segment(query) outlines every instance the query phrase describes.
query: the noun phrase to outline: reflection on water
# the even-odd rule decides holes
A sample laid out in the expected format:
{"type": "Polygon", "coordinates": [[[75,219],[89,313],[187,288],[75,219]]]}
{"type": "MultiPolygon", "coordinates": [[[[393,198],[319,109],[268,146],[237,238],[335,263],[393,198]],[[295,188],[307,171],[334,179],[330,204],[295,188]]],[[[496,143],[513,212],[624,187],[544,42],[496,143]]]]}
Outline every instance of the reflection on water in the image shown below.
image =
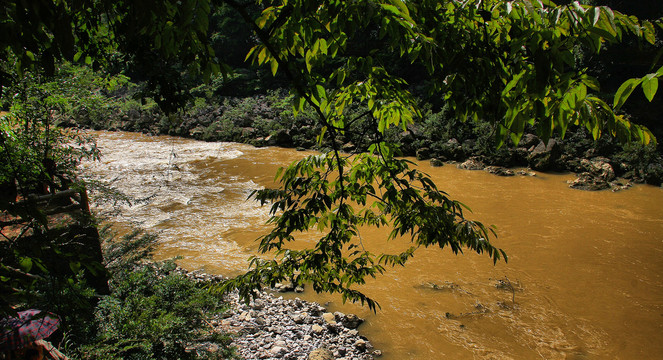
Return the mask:
{"type": "MultiPolygon", "coordinates": [[[[341,304],[337,297],[305,293],[304,298],[328,304],[330,309],[357,313],[368,319],[361,329],[384,354],[383,359],[613,359],[646,359],[663,358],[663,189],[642,185],[620,193],[571,191],[564,183],[571,176],[542,174],[535,177],[500,178],[483,172],[457,170],[452,166],[433,168],[421,163],[421,168],[432,176],[440,188],[471,207],[475,219],[497,226],[499,237],[494,243],[508,252],[510,262],[493,265],[487,256],[470,253],[458,256],[436,249],[422,249],[406,267],[393,269],[383,277],[368,282],[362,289],[383,306],[376,316],[357,306],[341,304]]],[[[232,276],[245,269],[247,258],[256,252],[255,239],[266,231],[267,210],[246,199],[252,190],[272,184],[275,169],[305,155],[293,150],[255,147],[230,143],[208,143],[168,137],[149,137],[139,134],[99,132],[99,144],[104,154],[101,162],[84,164],[86,172],[146,202],[127,208],[113,221],[122,225],[138,225],[160,234],[159,258],[181,256],[180,265],[232,276]]],[[[385,244],[386,232],[379,230],[361,234],[367,245],[394,251],[405,246],[401,240],[385,244]]]]}

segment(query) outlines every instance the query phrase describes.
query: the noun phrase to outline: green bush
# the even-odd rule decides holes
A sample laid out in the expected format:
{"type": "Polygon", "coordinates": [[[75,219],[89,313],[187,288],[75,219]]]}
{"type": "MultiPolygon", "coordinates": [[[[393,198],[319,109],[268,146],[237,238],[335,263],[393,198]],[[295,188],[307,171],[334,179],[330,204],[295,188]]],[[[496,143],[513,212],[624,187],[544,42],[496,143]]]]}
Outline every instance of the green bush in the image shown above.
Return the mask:
{"type": "Polygon", "coordinates": [[[99,302],[96,312],[96,321],[98,325],[98,335],[95,343],[88,346],[82,354],[85,359],[193,359],[201,357],[196,351],[187,351],[187,346],[197,343],[208,342],[220,343],[222,351],[216,355],[223,358],[231,356],[229,337],[205,331],[204,315],[224,311],[225,307],[220,299],[214,296],[202,286],[181,274],[172,271],[175,266],[173,262],[165,262],[144,265],[136,270],[125,269],[115,274],[113,278],[112,294],[99,302]]]}
{"type": "Polygon", "coordinates": [[[231,358],[233,354],[228,335],[216,332],[210,332],[204,317],[225,312],[228,306],[219,296],[215,295],[206,288],[204,283],[195,281],[177,271],[174,261],[156,262],[146,262],[157,238],[152,235],[134,232],[118,240],[106,240],[104,254],[107,269],[111,272],[111,294],[100,299],[95,311],[96,335],[77,350],[82,359],[166,359],[231,358]],[[186,349],[194,344],[216,343],[220,351],[208,354],[205,350],[186,349]]]}

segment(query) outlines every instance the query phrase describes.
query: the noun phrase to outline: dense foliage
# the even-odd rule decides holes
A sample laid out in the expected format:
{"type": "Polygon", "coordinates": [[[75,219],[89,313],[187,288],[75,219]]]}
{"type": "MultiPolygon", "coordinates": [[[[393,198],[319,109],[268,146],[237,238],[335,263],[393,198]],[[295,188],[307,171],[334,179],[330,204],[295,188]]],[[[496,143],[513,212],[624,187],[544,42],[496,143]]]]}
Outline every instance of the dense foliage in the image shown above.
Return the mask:
{"type": "Polygon", "coordinates": [[[95,308],[95,318],[92,322],[96,327],[93,335],[83,341],[81,347],[76,350],[85,359],[181,359],[210,358],[221,359],[233,356],[229,346],[230,338],[221,332],[210,331],[206,318],[225,311],[225,302],[206,289],[207,284],[190,279],[183,273],[177,271],[174,261],[155,263],[141,263],[150,252],[156,238],[151,235],[142,235],[135,232],[108,244],[106,248],[107,265],[111,272],[111,294],[101,299],[95,308]],[[205,344],[219,344],[218,351],[209,353],[205,344]]]}

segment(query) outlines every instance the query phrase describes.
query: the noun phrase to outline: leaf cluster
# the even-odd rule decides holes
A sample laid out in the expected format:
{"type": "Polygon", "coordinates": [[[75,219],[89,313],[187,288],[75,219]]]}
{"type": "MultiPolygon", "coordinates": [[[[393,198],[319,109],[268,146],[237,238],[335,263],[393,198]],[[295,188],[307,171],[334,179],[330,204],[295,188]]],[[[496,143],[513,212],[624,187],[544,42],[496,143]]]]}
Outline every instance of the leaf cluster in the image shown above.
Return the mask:
{"type": "Polygon", "coordinates": [[[502,258],[506,259],[506,254],[488,241],[493,231],[482,224],[465,218],[463,204],[448,198],[427,175],[410,168],[411,162],[394,157],[394,149],[385,143],[371,145],[368,153],[339,159],[334,152],[308,157],[279,171],[278,178],[281,188],[259,190],[252,195],[263,204],[270,204],[272,231],[260,239],[259,251],[275,255],[275,260],[265,260],[256,256],[251,263],[253,270],[225,284],[225,288],[238,288],[246,295],[266,281],[270,286],[279,281],[290,280],[297,284],[311,283],[314,290],[341,294],[343,300],[360,301],[374,310],[378,304],[357,290],[357,286],[365,283],[365,279],[383,273],[387,267],[405,264],[419,247],[450,248],[453,253],[461,253],[464,248],[480,253],[487,253],[495,262],[502,258]],[[362,228],[391,226],[389,240],[399,239],[405,236],[412,238],[412,244],[398,254],[392,254],[368,251],[371,245],[363,243],[361,236],[362,228]],[[303,250],[289,250],[289,244],[296,240],[297,234],[310,231],[321,234],[312,248],[303,250]]]}

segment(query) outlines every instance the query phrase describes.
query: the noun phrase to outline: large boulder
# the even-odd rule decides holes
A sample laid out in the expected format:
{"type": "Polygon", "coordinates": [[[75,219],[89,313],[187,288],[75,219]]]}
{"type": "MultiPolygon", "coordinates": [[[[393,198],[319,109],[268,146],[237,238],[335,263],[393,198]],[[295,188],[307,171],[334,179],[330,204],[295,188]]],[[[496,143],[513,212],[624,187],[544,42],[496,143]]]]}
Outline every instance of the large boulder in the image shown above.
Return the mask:
{"type": "Polygon", "coordinates": [[[550,139],[547,144],[542,141],[531,150],[527,160],[530,168],[540,171],[544,171],[559,170],[559,160],[562,154],[562,149],[560,144],[555,139],[550,139]]]}
{"type": "Polygon", "coordinates": [[[608,158],[597,157],[590,160],[586,159],[582,159],[580,162],[581,167],[587,172],[605,181],[612,181],[615,177],[615,172],[613,168],[610,164],[608,158]]]}
{"type": "Polygon", "coordinates": [[[435,167],[439,167],[444,166],[444,162],[442,159],[438,158],[434,158],[430,160],[430,162],[431,166],[435,167]]]}
{"type": "Polygon", "coordinates": [[[536,135],[532,134],[524,134],[520,140],[518,147],[522,147],[523,148],[528,149],[539,144],[541,142],[539,138],[536,135]]]}

